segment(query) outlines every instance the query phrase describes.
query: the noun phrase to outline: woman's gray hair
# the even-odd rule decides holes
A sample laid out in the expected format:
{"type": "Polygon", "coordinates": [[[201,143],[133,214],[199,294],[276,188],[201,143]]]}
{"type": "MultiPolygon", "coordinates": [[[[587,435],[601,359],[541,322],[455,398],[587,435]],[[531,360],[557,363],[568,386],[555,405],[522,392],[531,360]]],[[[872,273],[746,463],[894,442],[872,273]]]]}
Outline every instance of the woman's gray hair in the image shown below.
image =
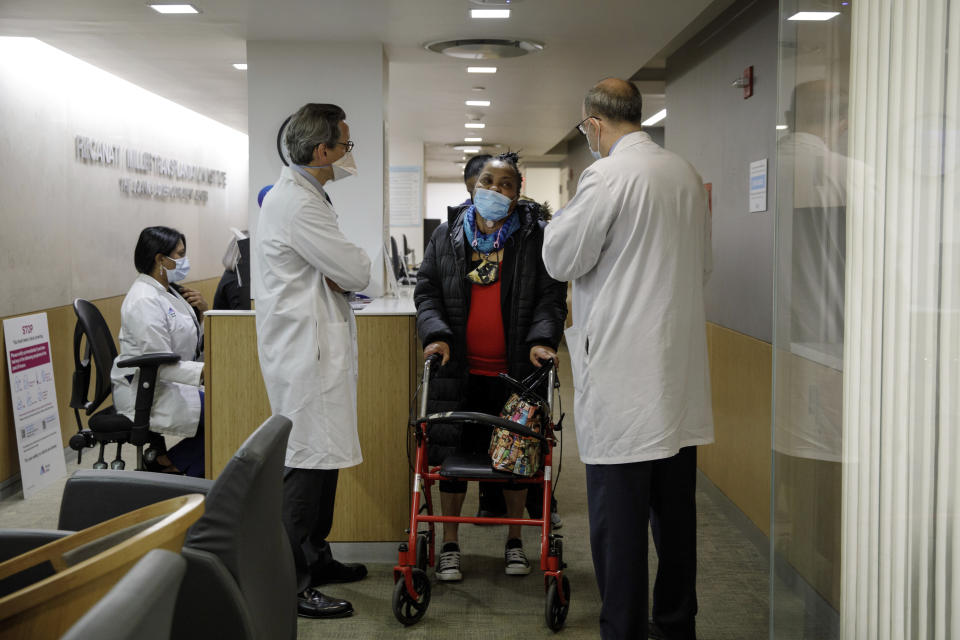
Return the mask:
{"type": "Polygon", "coordinates": [[[286,129],[284,139],[291,161],[296,164],[303,165],[308,165],[312,162],[314,149],[320,144],[332,146],[339,142],[340,135],[339,122],[345,120],[346,116],[342,108],[336,105],[330,104],[308,103],[302,107],[291,117],[286,129]]]}

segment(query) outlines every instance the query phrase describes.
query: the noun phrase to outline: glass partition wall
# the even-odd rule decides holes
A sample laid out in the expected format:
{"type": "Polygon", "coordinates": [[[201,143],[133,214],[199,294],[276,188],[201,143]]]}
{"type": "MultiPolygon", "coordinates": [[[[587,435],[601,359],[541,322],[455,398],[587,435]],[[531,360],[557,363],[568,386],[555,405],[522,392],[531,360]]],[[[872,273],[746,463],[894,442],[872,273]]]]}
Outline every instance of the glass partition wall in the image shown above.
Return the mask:
{"type": "Polygon", "coordinates": [[[848,119],[851,17],[846,7],[830,20],[814,21],[789,20],[803,5],[788,0],[781,4],[779,113],[777,129],[777,196],[774,353],[773,472],[771,487],[771,622],[776,638],[836,638],[839,626],[842,477],[844,304],[847,210],[848,119]]]}
{"type": "Polygon", "coordinates": [[[960,0],[905,0],[821,1],[781,0],[774,353],[773,470],[771,489],[771,638],[938,639],[960,637],[960,549],[960,289],[960,0]]]}

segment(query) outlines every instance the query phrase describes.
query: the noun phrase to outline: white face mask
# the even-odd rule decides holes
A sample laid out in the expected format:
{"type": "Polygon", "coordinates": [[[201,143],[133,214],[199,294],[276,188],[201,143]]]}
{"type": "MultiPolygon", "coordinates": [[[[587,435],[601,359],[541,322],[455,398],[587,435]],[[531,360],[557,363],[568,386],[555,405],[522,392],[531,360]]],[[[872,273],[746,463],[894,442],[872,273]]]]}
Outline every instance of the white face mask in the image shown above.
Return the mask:
{"type": "Polygon", "coordinates": [[[332,168],[333,176],[330,180],[334,181],[357,175],[358,171],[356,164],[351,152],[347,152],[339,159],[331,164],[323,165],[303,165],[304,168],[311,168],[315,169],[322,168],[332,168]]]}
{"type": "Polygon", "coordinates": [[[346,154],[332,164],[333,174],[332,180],[338,180],[358,175],[358,169],[351,152],[347,152],[346,154]]]}
{"type": "Polygon", "coordinates": [[[601,152],[599,151],[600,147],[600,130],[598,125],[594,124],[595,129],[596,128],[597,132],[596,143],[597,141],[596,150],[590,146],[590,141],[589,136],[587,136],[588,148],[591,154],[596,161],[602,158],[601,152]]]}
{"type": "Polygon", "coordinates": [[[183,281],[188,275],[190,268],[188,257],[185,256],[175,260],[168,256],[169,259],[174,260],[175,264],[175,268],[171,269],[164,267],[166,270],[168,282],[173,283],[183,281]]]}

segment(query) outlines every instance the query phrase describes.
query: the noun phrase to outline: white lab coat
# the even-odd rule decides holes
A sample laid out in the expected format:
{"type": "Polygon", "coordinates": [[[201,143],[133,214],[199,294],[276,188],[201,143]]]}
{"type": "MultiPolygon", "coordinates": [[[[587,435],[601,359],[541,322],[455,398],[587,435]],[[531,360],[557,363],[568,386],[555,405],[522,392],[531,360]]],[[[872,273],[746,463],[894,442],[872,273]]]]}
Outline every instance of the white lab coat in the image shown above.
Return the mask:
{"type": "Polygon", "coordinates": [[[149,275],[140,274],[131,286],[121,306],[121,328],[119,334],[119,353],[111,370],[114,404],[118,412],[133,420],[140,369],[120,368],[115,363],[123,359],[150,353],[169,352],[177,353],[182,358],[178,363],[159,366],[154,401],[150,418],[150,430],[165,435],[192,437],[197,431],[201,410],[199,391],[203,365],[200,347],[201,327],[191,306],[175,291],[165,289],[162,284],[149,275]]]}
{"type": "Polygon", "coordinates": [[[596,161],[582,173],[575,196],[546,227],[543,254],[546,269],[554,279],[573,281],[572,307],[573,325],[565,332],[574,376],[576,432],[581,459],[588,464],[620,464],[671,457],[682,447],[713,442],[713,428],[707,355],[703,286],[712,268],[707,199],[701,177],[684,159],[659,147],[645,132],[634,132],[621,138],[610,156],[596,161]]]}
{"type": "Polygon", "coordinates": [[[254,241],[254,262],[258,277],[256,316],[260,365],[273,412],[287,416],[293,424],[286,451],[286,466],[311,469],[336,469],[358,465],[362,460],[357,428],[356,386],[357,380],[357,348],[356,325],[351,307],[343,294],[336,293],[326,284],[325,275],[348,292],[366,288],[370,278],[370,261],[365,251],[348,241],[339,228],[337,215],[317,184],[287,166],[263,202],[254,241]]]}

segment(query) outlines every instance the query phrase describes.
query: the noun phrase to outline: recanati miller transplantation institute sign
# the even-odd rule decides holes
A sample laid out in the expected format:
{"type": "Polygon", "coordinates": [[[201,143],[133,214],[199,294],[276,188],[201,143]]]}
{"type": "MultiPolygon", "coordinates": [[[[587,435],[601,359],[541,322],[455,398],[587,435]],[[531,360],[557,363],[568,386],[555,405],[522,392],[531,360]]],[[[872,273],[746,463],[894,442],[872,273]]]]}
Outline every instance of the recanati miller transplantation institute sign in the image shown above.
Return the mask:
{"type": "Polygon", "coordinates": [[[77,134],[75,138],[75,158],[83,163],[111,168],[124,168],[135,176],[129,177],[119,177],[118,182],[120,191],[127,196],[167,201],[176,200],[206,204],[209,192],[205,187],[225,188],[227,180],[226,172],[134,149],[127,149],[77,134]],[[173,184],[153,181],[149,178],[158,178],[187,184],[173,184]]]}

